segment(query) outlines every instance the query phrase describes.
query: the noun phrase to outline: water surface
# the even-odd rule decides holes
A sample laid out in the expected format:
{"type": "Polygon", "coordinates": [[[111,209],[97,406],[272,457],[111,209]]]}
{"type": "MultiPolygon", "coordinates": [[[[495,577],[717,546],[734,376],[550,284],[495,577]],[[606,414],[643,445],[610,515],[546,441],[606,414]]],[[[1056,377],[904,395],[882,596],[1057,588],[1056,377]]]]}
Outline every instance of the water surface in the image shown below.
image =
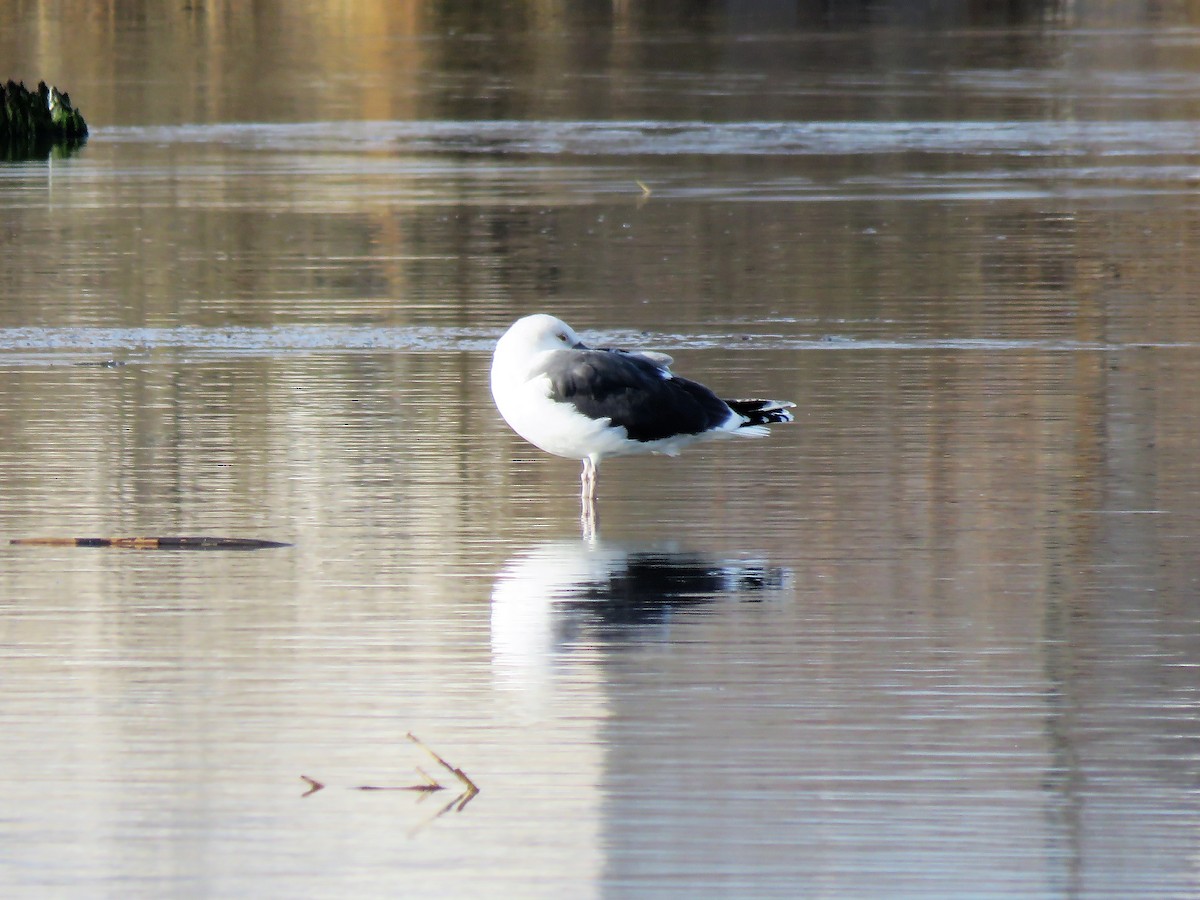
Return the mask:
{"type": "Polygon", "coordinates": [[[1185,18],[1086,13],[1049,3],[1007,22],[942,12],[914,24],[886,6],[852,15],[590,13],[511,3],[500,13],[386,4],[167,11],[120,3],[114,18],[80,18],[70,2],[45,17],[10,10],[0,49],[20,77],[65,85],[94,130],[78,154],[0,166],[0,764],[0,883],[11,896],[1193,896],[1197,890],[1200,476],[1195,465],[1200,376],[1198,30],[1185,18]],[[577,463],[548,458],[511,435],[492,408],[486,380],[490,346],[511,320],[533,310],[555,311],[591,339],[668,351],[678,370],[726,392],[795,399],[798,421],[770,437],[603,465],[598,538],[580,535],[577,463]],[[244,554],[9,546],[10,537],[209,534],[287,541],[292,547],[244,554]],[[406,736],[412,732],[482,788],[465,805],[456,779],[406,736]],[[424,784],[420,768],[446,791],[359,791],[424,784]]]}

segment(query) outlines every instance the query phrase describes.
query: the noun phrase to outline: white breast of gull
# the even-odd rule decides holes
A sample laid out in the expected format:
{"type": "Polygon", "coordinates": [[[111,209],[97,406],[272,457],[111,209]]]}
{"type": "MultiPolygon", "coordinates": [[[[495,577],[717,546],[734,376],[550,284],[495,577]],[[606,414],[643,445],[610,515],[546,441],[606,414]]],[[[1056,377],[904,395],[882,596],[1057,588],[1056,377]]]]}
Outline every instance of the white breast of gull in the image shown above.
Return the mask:
{"type": "Polygon", "coordinates": [[[594,503],[597,465],[606,457],[650,453],[673,456],[696,441],[729,436],[757,437],[768,434],[768,425],[792,421],[791,402],[759,399],[723,400],[706,387],[670,372],[671,357],[659,353],[588,347],[567,323],[544,313],[519,318],[498,341],[492,360],[491,389],[498,410],[515,433],[546,452],[563,457],[583,460],[582,497],[585,515],[594,503]]]}

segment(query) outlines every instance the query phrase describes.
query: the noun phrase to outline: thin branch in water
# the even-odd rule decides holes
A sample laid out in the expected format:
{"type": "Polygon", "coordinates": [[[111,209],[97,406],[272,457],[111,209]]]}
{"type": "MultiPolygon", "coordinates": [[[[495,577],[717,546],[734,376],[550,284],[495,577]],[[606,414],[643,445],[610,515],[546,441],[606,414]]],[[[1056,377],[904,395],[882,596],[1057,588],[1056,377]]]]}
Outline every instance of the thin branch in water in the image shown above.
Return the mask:
{"type": "Polygon", "coordinates": [[[408,739],[426,751],[442,766],[462,782],[466,789],[464,793],[465,798],[458,807],[460,811],[479,791],[477,785],[467,776],[463,770],[452,765],[416,737],[412,732],[407,733],[408,739]]]}
{"type": "Polygon", "coordinates": [[[250,550],[291,547],[288,543],[256,539],[207,536],[165,536],[161,537],[40,537],[16,538],[8,541],[12,545],[65,547],[114,548],[142,550],[163,550],[170,549],[193,550],[250,550]]]}
{"type": "Polygon", "coordinates": [[[424,793],[429,793],[439,791],[446,790],[445,786],[427,777],[427,782],[423,784],[398,786],[387,786],[365,785],[356,786],[350,789],[361,791],[400,791],[424,793]]]}
{"type": "MultiPolygon", "coordinates": [[[[411,733],[406,736],[415,744],[423,749],[444,768],[455,776],[465,788],[438,812],[435,817],[439,817],[452,809],[459,813],[479,792],[479,788],[461,769],[452,765],[411,733]]],[[[358,785],[349,789],[364,792],[411,792],[426,795],[448,789],[420,767],[415,768],[423,780],[422,784],[392,786],[388,785],[358,785]]],[[[307,783],[309,788],[301,797],[307,797],[325,788],[326,784],[306,775],[300,775],[301,779],[307,783]]]]}

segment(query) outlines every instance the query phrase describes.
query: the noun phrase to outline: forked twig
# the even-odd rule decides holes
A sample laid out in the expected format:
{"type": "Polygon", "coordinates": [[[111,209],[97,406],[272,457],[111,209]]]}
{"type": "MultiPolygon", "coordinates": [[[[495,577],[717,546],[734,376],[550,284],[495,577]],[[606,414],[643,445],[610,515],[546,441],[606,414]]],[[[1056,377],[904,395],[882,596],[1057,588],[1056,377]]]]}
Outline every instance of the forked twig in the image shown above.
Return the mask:
{"type": "Polygon", "coordinates": [[[452,765],[416,737],[412,732],[407,733],[408,739],[426,751],[442,766],[462,782],[465,787],[464,800],[457,808],[461,810],[473,797],[479,793],[479,788],[461,769],[452,765]]]}

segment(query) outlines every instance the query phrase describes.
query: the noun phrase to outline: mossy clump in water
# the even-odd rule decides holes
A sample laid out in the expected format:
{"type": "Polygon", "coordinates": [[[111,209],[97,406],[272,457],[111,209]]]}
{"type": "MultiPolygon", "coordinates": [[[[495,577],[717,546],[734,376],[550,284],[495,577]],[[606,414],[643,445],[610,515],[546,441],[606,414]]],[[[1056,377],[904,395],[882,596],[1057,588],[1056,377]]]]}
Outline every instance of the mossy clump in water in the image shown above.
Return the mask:
{"type": "Polygon", "coordinates": [[[10,81],[0,87],[0,158],[14,159],[44,156],[57,145],[72,150],[85,140],[88,132],[86,124],[81,114],[73,108],[68,95],[40,81],[36,91],[29,91],[23,84],[10,81]]]}

